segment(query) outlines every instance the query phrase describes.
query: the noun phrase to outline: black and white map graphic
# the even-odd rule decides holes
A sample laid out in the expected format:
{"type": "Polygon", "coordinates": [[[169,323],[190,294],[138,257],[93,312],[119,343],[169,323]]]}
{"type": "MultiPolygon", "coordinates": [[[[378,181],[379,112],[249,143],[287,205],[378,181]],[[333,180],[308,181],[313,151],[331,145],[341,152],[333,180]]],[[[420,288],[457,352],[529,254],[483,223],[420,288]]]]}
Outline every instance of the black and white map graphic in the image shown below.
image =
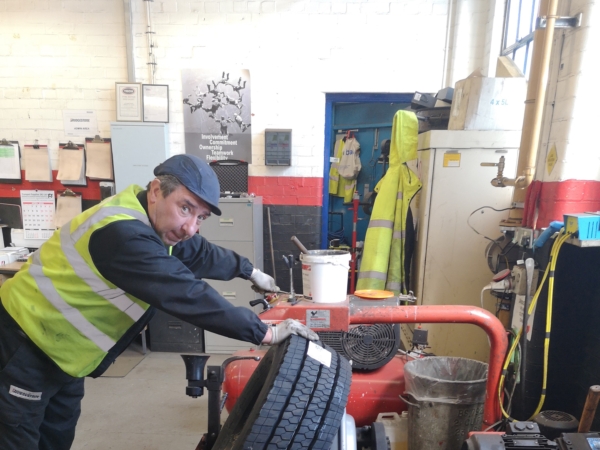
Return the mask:
{"type": "Polygon", "coordinates": [[[248,70],[226,71],[228,70],[183,69],[182,74],[182,86],[185,142],[186,153],[198,155],[208,162],[217,160],[236,159],[251,162],[251,125],[250,76],[248,70]]]}

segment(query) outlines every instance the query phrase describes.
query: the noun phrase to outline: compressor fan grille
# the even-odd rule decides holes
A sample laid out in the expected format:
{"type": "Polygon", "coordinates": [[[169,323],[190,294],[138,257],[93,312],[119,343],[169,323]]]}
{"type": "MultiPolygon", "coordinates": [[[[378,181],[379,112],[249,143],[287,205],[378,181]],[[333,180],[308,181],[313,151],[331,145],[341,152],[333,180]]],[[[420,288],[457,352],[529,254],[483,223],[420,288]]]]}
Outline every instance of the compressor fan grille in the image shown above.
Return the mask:
{"type": "Polygon", "coordinates": [[[360,325],[349,330],[342,341],[342,346],[345,353],[353,360],[353,367],[358,368],[367,368],[372,369],[380,367],[391,359],[398,349],[399,342],[399,325],[383,324],[375,324],[373,325],[360,325]]]}
{"type": "Polygon", "coordinates": [[[396,353],[400,345],[400,324],[375,324],[373,325],[360,325],[350,329],[348,332],[337,331],[333,332],[317,332],[322,342],[328,345],[351,361],[353,370],[374,370],[384,365],[392,359],[396,353]]]}

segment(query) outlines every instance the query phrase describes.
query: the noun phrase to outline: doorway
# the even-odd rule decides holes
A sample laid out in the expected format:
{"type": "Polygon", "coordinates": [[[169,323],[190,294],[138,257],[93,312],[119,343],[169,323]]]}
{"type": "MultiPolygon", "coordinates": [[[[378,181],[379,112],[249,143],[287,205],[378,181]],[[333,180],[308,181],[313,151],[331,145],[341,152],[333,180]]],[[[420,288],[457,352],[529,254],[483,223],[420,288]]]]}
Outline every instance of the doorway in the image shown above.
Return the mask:
{"type": "MultiPolygon", "coordinates": [[[[366,203],[378,181],[382,178],[388,166],[381,154],[382,142],[390,138],[393,118],[397,110],[409,108],[413,94],[404,93],[398,94],[353,93],[349,94],[326,94],[323,200],[321,239],[321,248],[328,249],[331,239],[340,239],[340,243],[350,246],[353,227],[353,213],[351,204],[345,204],[343,198],[329,195],[329,174],[336,141],[343,136],[354,137],[360,145],[361,170],[358,175],[356,187],[361,203],[366,203]]],[[[357,241],[364,241],[370,216],[360,207],[358,212],[357,241]]]]}

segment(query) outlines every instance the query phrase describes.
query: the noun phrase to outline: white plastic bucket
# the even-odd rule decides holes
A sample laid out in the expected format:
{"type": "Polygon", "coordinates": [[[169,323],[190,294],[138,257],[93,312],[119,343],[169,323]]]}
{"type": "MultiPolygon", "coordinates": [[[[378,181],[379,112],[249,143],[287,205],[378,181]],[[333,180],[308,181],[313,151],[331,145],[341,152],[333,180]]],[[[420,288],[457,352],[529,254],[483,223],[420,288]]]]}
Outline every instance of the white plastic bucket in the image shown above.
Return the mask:
{"type": "Polygon", "coordinates": [[[302,263],[303,294],[312,297],[313,301],[317,303],[333,303],[342,302],[346,299],[349,264],[351,254],[348,252],[337,250],[312,250],[307,254],[300,254],[300,259],[302,263]]]}

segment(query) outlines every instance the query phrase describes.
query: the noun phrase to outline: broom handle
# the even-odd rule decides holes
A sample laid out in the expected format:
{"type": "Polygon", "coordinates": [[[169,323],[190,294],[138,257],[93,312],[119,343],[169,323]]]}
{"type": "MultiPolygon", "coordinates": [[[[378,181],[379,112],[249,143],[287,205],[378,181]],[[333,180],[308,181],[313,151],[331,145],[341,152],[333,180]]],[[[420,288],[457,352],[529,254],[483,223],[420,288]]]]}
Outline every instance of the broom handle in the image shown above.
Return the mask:
{"type": "Polygon", "coordinates": [[[581,433],[586,433],[590,431],[592,424],[600,398],[600,385],[592,385],[589,389],[579,425],[578,432],[581,433]]]}

